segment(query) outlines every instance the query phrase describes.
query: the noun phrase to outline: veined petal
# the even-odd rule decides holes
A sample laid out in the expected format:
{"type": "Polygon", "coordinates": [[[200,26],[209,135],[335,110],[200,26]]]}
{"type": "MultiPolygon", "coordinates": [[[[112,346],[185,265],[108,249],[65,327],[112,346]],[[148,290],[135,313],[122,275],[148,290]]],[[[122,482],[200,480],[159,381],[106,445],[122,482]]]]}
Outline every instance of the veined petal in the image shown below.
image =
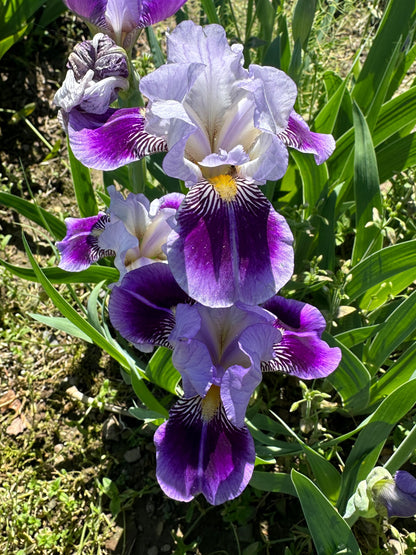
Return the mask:
{"type": "Polygon", "coordinates": [[[301,116],[292,110],[286,129],[277,134],[278,138],[286,145],[302,152],[314,154],[315,160],[318,165],[324,162],[331,155],[335,148],[335,141],[332,135],[312,132],[301,116]]]}
{"type": "Polygon", "coordinates": [[[154,440],[156,447],[156,476],[163,491],[171,498],[182,501],[189,501],[199,493],[203,494],[209,503],[216,505],[235,498],[242,493],[251,478],[254,467],[255,455],[254,442],[246,426],[237,428],[228,421],[224,411],[221,407],[209,418],[204,417],[203,406],[204,400],[199,397],[180,400],[171,408],[169,420],[156,430],[154,440]]]}
{"type": "MultiPolygon", "coordinates": [[[[201,63],[205,65],[205,69],[200,73],[184,99],[184,107],[197,126],[205,131],[209,141],[210,149],[206,154],[217,152],[218,148],[223,147],[218,142],[226,115],[246,93],[239,86],[240,81],[248,77],[248,72],[243,67],[243,56],[241,47],[230,48],[224,29],[218,25],[210,25],[203,28],[196,25],[191,21],[184,21],[169,35],[167,43],[168,53],[168,62],[172,64],[195,63],[201,63]]],[[[233,144],[228,150],[237,145],[233,144]]]]}
{"type": "Polygon", "coordinates": [[[108,23],[111,27],[117,37],[121,37],[122,33],[128,33],[140,26],[141,20],[141,0],[107,0],[107,4],[105,12],[105,16],[108,23]]]}
{"type": "Polygon", "coordinates": [[[94,169],[107,170],[115,169],[130,162],[138,160],[151,153],[166,151],[166,144],[164,138],[156,137],[144,131],[145,120],[139,108],[118,109],[114,112],[109,111],[106,120],[96,118],[97,123],[92,117],[87,118],[76,110],[72,110],[69,115],[68,135],[74,155],[86,166],[94,169]]]}
{"type": "Polygon", "coordinates": [[[128,272],[124,277],[120,285],[113,288],[109,304],[109,314],[112,325],[119,331],[122,336],[138,346],[161,345],[169,347],[168,337],[172,330],[175,322],[175,318],[172,308],[179,303],[187,302],[189,298],[179,287],[171,275],[168,265],[161,263],[154,263],[128,272]]]}
{"type": "Polygon", "coordinates": [[[341,351],[338,347],[330,348],[326,342],[321,339],[321,335],[326,326],[325,320],[317,308],[300,301],[274,296],[262,306],[277,316],[275,325],[282,333],[282,340],[274,345],[274,355],[272,359],[262,363],[262,371],[277,371],[292,374],[302,379],[312,379],[325,377],[336,369],[341,359],[341,351]]]}
{"type": "Polygon", "coordinates": [[[211,182],[203,181],[192,187],[177,213],[177,226],[168,238],[167,255],[172,272],[179,285],[188,292],[191,297],[205,305],[213,307],[229,306],[238,301],[251,305],[263,302],[270,297],[288,281],[293,270],[292,234],[284,218],[278,214],[257,187],[242,180],[223,176],[211,182]]]}
{"type": "Polygon", "coordinates": [[[262,364],[262,371],[278,371],[294,375],[299,378],[304,379],[313,379],[326,377],[336,369],[341,359],[341,351],[338,347],[330,348],[326,342],[321,339],[314,333],[300,333],[298,334],[282,330],[282,340],[274,346],[274,358],[262,364]]]}
{"type": "Polygon", "coordinates": [[[104,256],[114,256],[115,252],[111,249],[99,245],[99,237],[104,230],[108,221],[108,216],[102,212],[97,215],[85,218],[66,218],[67,233],[64,239],[56,244],[61,256],[59,267],[67,271],[76,272],[84,270],[104,256]]]}

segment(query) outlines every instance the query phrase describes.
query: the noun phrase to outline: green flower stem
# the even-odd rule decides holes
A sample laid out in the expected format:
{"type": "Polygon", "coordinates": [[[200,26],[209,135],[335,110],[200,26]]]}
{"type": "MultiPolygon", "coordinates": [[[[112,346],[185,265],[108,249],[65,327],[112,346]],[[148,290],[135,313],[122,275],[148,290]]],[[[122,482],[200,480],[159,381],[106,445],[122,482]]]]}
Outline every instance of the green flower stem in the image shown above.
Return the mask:
{"type": "MultiPolygon", "coordinates": [[[[144,102],[139,89],[139,77],[131,61],[129,59],[129,77],[130,85],[128,91],[121,91],[119,94],[119,106],[124,108],[139,107],[144,107],[144,102]]],[[[146,162],[144,158],[140,160],[127,165],[131,192],[136,193],[144,193],[146,182],[146,162]]]]}
{"type": "Polygon", "coordinates": [[[407,436],[385,464],[384,467],[393,475],[410,457],[416,449],[416,424],[407,436]]]}
{"type": "Polygon", "coordinates": [[[146,182],[146,162],[145,158],[128,164],[128,172],[131,192],[136,193],[144,193],[146,182]]]}

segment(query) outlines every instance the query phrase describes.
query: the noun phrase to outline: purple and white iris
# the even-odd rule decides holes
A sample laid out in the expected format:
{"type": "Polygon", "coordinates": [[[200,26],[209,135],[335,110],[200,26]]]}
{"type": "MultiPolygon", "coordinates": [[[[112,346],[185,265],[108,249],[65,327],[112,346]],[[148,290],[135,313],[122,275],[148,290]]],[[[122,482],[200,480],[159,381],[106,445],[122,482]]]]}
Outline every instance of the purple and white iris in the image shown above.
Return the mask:
{"type": "Polygon", "coordinates": [[[227,307],[238,301],[250,304],[257,304],[265,301],[277,292],[289,279],[293,270],[292,234],[284,218],[277,214],[258,186],[283,176],[289,163],[287,146],[314,154],[317,163],[322,163],[334,150],[333,136],[314,133],[293,109],[297,91],[294,82],[283,72],[271,67],[250,66],[248,70],[243,67],[242,47],[237,45],[229,46],[223,28],[215,24],[203,28],[185,20],[168,36],[168,62],[142,79],[140,85],[141,93],[149,99],[146,109],[132,108],[115,110],[99,120],[76,116],[69,122],[68,133],[73,152],[87,167],[109,170],[156,152],[167,151],[162,167],[168,175],[185,181],[191,189],[177,216],[178,225],[169,239],[167,254],[175,279],[197,301],[213,307],[227,307]]]}
{"type": "Polygon", "coordinates": [[[69,218],[65,220],[67,228],[67,235],[62,241],[57,243],[57,247],[61,254],[59,267],[65,270],[74,272],[84,270],[101,258],[107,256],[115,256],[114,264],[119,271],[121,280],[127,271],[155,262],[166,261],[164,246],[174,223],[175,214],[184,197],[181,193],[171,193],[151,202],[142,194],[129,194],[126,199],[112,186],[107,189],[111,200],[108,212],[85,218],[69,218]]]}
{"type": "Polygon", "coordinates": [[[244,423],[245,413],[250,397],[261,380],[263,364],[269,365],[268,369],[283,369],[297,375],[299,366],[304,369],[302,377],[315,378],[328,374],[336,368],[340,358],[339,348],[329,349],[322,357],[322,367],[317,356],[313,362],[314,366],[308,370],[307,344],[301,345],[304,335],[315,333],[317,316],[309,317],[312,307],[301,302],[302,324],[296,328],[292,307],[280,303],[279,316],[264,308],[239,304],[225,308],[211,308],[194,302],[176,283],[167,264],[153,264],[128,273],[112,292],[109,305],[111,323],[123,336],[138,347],[147,350],[152,346],[162,345],[173,349],[172,362],[181,375],[184,395],[171,409],[169,420],[159,427],[155,434],[155,442],[157,453],[157,478],[163,490],[174,499],[188,501],[201,492],[211,504],[219,504],[240,494],[249,482],[254,467],[255,453],[253,440],[244,423]],[[299,341],[287,342],[281,352],[278,347],[284,338],[282,324],[285,320],[292,326],[294,335],[298,335],[299,341]]]}
{"type": "Polygon", "coordinates": [[[63,0],[68,8],[74,12],[90,25],[95,33],[100,31],[108,35],[118,44],[127,50],[132,48],[142,28],[146,27],[161,21],[171,16],[184,4],[186,0],[63,0]]]}

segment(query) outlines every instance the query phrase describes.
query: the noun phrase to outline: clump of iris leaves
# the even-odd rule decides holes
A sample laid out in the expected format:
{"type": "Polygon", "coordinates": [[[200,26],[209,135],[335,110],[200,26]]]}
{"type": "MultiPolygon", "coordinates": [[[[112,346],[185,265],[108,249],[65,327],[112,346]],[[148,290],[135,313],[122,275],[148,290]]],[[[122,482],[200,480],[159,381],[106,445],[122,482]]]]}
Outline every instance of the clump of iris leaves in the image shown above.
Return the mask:
{"type": "MultiPolygon", "coordinates": [[[[324,380],[316,380],[309,389],[302,385],[303,397],[294,404],[289,426],[279,415],[282,392],[270,387],[268,379],[261,386],[248,412],[248,426],[256,442],[257,464],[250,486],[266,492],[279,492],[299,499],[310,535],[318,553],[361,553],[350,519],[342,519],[348,500],[375,466],[384,466],[391,474],[406,465],[411,472],[411,457],[416,447],[416,427],[412,429],[416,396],[415,331],[416,231],[410,214],[414,197],[412,177],[416,163],[416,84],[407,77],[416,56],[413,34],[416,18],[414,0],[392,0],[377,5],[381,18],[368,13],[367,36],[363,36],[350,65],[341,75],[325,68],[325,60],[318,57],[327,32],[340,13],[337,2],[298,1],[293,10],[278,0],[249,1],[244,3],[201,1],[200,24],[219,23],[225,27],[230,40],[243,43],[245,62],[274,66],[288,73],[299,87],[298,111],[309,116],[308,122],[314,132],[334,134],[337,149],[327,162],[317,167],[312,157],[291,149],[288,172],[278,182],[268,182],[264,190],[272,205],[287,217],[295,238],[295,274],[284,290],[284,296],[313,303],[326,315],[329,332],[324,337],[329,344],[342,349],[342,360],[337,370],[324,380]],[[406,422],[407,433],[392,434],[406,422]]],[[[117,270],[103,264],[73,275],[56,267],[41,268],[25,242],[32,269],[14,266],[4,260],[0,263],[22,279],[40,282],[63,317],[42,317],[43,322],[94,343],[115,359],[137,395],[137,405],[130,410],[141,421],[160,423],[160,406],[167,412],[180,379],[168,351],[161,348],[147,358],[132,351],[108,329],[106,311],[107,284],[117,280],[117,270]],[[53,285],[81,283],[92,290],[84,312],[68,303],[53,285]]],[[[0,192],[0,204],[13,209],[47,231],[52,244],[66,236],[65,223],[46,210],[9,193],[0,192]]],[[[96,214],[107,198],[95,192],[89,170],[70,158],[75,197],[81,217],[96,214]]],[[[26,31],[33,13],[43,2],[21,1],[0,38],[1,54],[26,31]]],[[[178,182],[162,173],[160,159],[154,158],[147,164],[146,196],[155,198],[161,189],[167,192],[180,190],[178,182]]],[[[131,186],[126,168],[104,173],[104,186],[119,183],[128,191],[131,186]]],[[[151,27],[146,30],[155,66],[164,62],[164,53],[151,27]]],[[[177,15],[177,22],[190,16],[186,3],[177,15]]],[[[46,13],[44,24],[50,23],[59,11],[46,13]]]]}

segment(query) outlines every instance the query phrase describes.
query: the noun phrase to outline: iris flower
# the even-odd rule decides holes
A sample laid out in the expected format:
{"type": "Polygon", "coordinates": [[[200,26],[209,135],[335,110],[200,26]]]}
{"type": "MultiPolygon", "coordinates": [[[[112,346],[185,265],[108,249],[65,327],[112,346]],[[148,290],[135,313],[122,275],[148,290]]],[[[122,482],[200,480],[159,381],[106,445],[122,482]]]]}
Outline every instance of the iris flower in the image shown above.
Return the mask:
{"type": "Polygon", "coordinates": [[[166,256],[162,249],[169,234],[176,211],[183,199],[183,195],[178,193],[171,193],[151,202],[142,194],[129,194],[126,199],[112,186],[107,189],[111,200],[108,212],[85,218],[67,218],[65,222],[67,227],[67,235],[62,241],[57,243],[57,247],[61,254],[59,267],[65,270],[74,272],[86,269],[93,263],[106,256],[115,256],[115,265],[120,272],[120,280],[128,271],[156,261],[166,261],[166,256]]]}
{"type": "Polygon", "coordinates": [[[394,476],[394,479],[386,480],[376,483],[373,487],[373,494],[375,501],[376,508],[380,511],[381,506],[385,512],[386,511],[389,518],[394,516],[403,517],[409,517],[416,514],[416,478],[406,471],[397,471],[394,476]]]}
{"type": "Polygon", "coordinates": [[[108,35],[118,44],[127,50],[132,48],[142,28],[146,27],[161,21],[171,16],[184,4],[186,0],[63,0],[67,7],[83,19],[92,29],[96,33],[100,31],[108,35]]]}
{"type": "MultiPolygon", "coordinates": [[[[171,273],[168,265],[155,263],[127,273],[119,285],[113,288],[109,305],[109,313],[112,324],[123,336],[139,348],[146,350],[157,344],[173,349],[172,362],[181,375],[184,395],[171,409],[169,419],[157,429],[154,438],[157,456],[157,478],[164,492],[173,499],[188,501],[201,492],[211,504],[218,504],[238,496],[249,482],[254,467],[255,453],[253,440],[244,422],[246,409],[250,398],[262,378],[262,366],[281,357],[281,366],[288,372],[292,358],[295,376],[301,359],[308,365],[307,345],[301,346],[296,342],[287,342],[281,353],[277,347],[283,340],[281,326],[276,326],[276,315],[264,308],[240,304],[225,308],[212,308],[196,303],[178,286],[171,273]]],[[[312,368],[300,373],[310,378],[320,377],[334,370],[339,361],[339,349],[332,349],[332,355],[322,354],[322,369],[316,359],[312,368]]],[[[282,302],[279,320],[295,324],[290,309],[286,319],[282,302]]],[[[306,318],[303,328],[314,327],[311,318],[306,318]]],[[[280,365],[276,361],[273,370],[280,365]]],[[[302,339],[303,330],[298,332],[302,339]]]]}
{"type": "Polygon", "coordinates": [[[295,83],[283,72],[271,67],[252,66],[245,70],[241,45],[229,46],[224,30],[220,25],[198,26],[191,21],[183,21],[167,38],[167,63],[142,79],[140,83],[141,93],[149,100],[146,109],[121,109],[113,112],[106,121],[95,122],[92,126],[87,120],[72,121],[68,131],[73,153],[87,166],[104,170],[113,169],[154,152],[166,151],[163,167],[166,174],[185,181],[190,190],[177,215],[177,227],[169,239],[167,254],[175,279],[195,300],[212,307],[227,307],[238,301],[257,305],[274,295],[289,279],[293,270],[292,234],[284,218],[275,211],[257,186],[284,176],[288,162],[288,146],[315,155],[316,163],[322,163],[334,150],[333,136],[313,133],[293,108],[297,92],[295,83]]]}
{"type": "Polygon", "coordinates": [[[347,506],[344,518],[349,519],[356,517],[373,518],[378,514],[382,516],[395,517],[409,517],[416,514],[416,478],[406,471],[398,471],[392,476],[388,470],[383,467],[376,466],[370,472],[366,478],[359,483],[356,490],[349,500],[347,506]]]}

